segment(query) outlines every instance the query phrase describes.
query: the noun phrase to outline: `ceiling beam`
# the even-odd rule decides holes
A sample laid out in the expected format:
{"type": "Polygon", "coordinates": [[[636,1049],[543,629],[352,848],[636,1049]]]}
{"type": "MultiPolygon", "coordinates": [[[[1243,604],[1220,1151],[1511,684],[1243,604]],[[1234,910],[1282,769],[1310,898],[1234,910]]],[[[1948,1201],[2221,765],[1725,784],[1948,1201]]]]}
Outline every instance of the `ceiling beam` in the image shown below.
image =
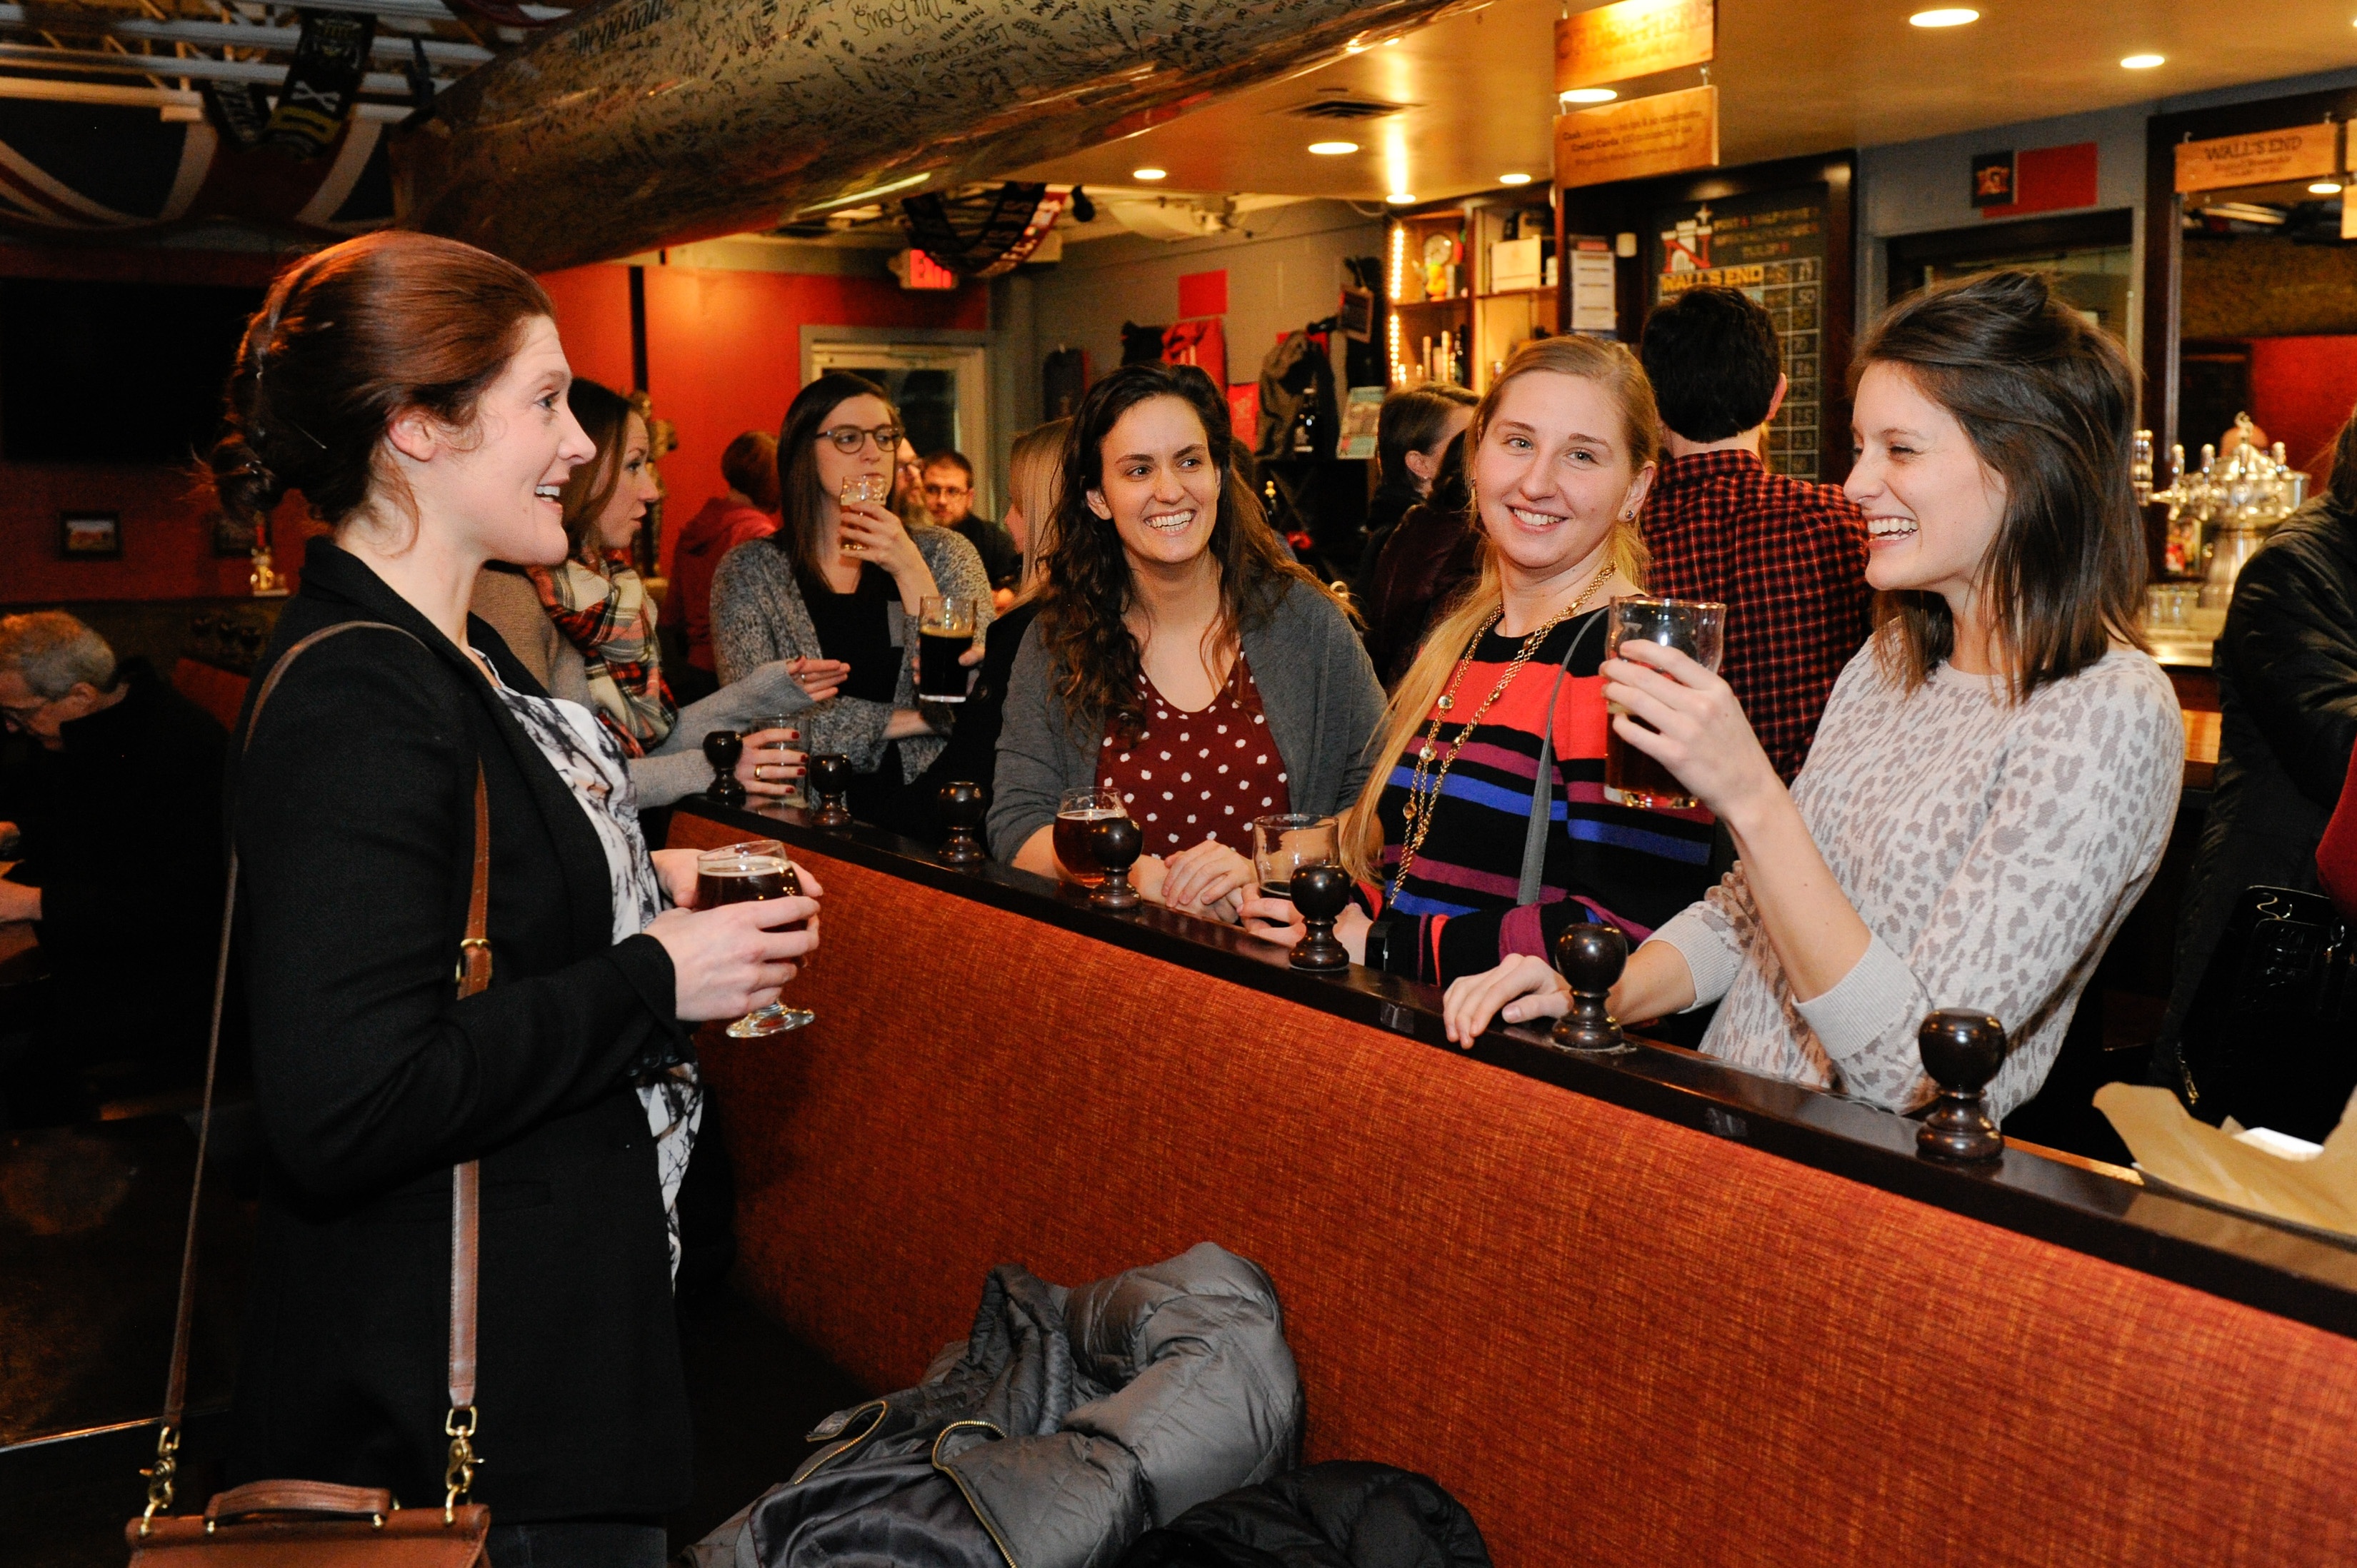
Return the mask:
{"type": "MultiPolygon", "coordinates": [[[[243,82],[276,86],[285,80],[288,67],[269,61],[234,61],[199,57],[183,57],[56,48],[43,46],[0,42],[0,69],[5,67],[243,82]]],[[[407,96],[413,91],[406,77],[398,73],[374,72],[363,76],[360,91],[378,94],[407,96]]],[[[442,78],[438,85],[455,79],[442,78]]]]}
{"type": "MultiPolygon", "coordinates": [[[[203,118],[203,99],[193,91],[98,82],[70,81],[0,75],[0,100],[37,101],[157,109],[177,119],[195,120],[203,118]]],[[[353,112],[355,119],[393,124],[407,118],[413,111],[404,104],[358,103],[353,112]]]]}
{"type": "MultiPolygon", "coordinates": [[[[302,37],[299,27],[183,21],[128,19],[105,23],[104,31],[118,38],[248,48],[292,53],[302,37]]],[[[493,59],[493,51],[470,43],[400,34],[376,36],[371,48],[376,55],[405,59],[413,57],[412,41],[422,43],[430,63],[473,66],[493,59]]],[[[30,27],[25,5],[0,3],[0,27],[30,27]]],[[[43,25],[55,25],[46,16],[43,25]]]]}

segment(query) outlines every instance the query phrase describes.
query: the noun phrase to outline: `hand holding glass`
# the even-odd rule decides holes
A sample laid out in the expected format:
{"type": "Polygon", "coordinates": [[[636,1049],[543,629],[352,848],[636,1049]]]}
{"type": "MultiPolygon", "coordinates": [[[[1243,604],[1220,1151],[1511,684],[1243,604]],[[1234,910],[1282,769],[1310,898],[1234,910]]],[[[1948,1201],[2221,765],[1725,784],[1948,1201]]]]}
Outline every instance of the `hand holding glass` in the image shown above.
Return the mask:
{"type": "MultiPolygon", "coordinates": [[[[1681,650],[1715,673],[1722,659],[1726,607],[1723,603],[1631,596],[1612,601],[1608,619],[1607,658],[1616,656],[1623,640],[1641,640],[1681,650]]],[[[1604,797],[1612,804],[1663,811],[1693,810],[1701,803],[1663,764],[1623,739],[1607,721],[1604,797]]],[[[1617,716],[1626,711],[1615,705],[1610,712],[1617,716]]]]}

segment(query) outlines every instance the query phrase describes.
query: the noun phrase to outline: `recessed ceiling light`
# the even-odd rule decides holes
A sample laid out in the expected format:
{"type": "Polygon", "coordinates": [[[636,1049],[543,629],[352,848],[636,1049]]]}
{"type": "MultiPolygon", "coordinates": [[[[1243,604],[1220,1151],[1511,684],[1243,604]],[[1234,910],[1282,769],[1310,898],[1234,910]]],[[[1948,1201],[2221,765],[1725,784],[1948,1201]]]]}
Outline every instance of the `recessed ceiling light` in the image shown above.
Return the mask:
{"type": "Polygon", "coordinates": [[[1530,184],[1533,178],[1530,174],[1522,172],[1501,174],[1499,177],[1499,183],[1503,186],[1521,186],[1530,184]]]}
{"type": "Polygon", "coordinates": [[[2309,193],[2319,196],[2329,196],[2341,193],[2343,188],[2341,183],[2330,180],[2321,180],[2310,184],[2307,188],[2309,193]]]}
{"type": "Polygon", "coordinates": [[[2165,57],[2158,54],[2147,53],[2132,55],[2125,58],[2119,62],[2124,69],[2134,70],[2147,70],[2157,68],[2165,63],[2165,57]]]}
{"type": "Polygon", "coordinates": [[[1157,181],[1168,177],[1168,171],[1162,168],[1148,166],[1133,170],[1132,178],[1141,181],[1157,181]]]}
{"type": "Polygon", "coordinates": [[[1614,101],[1619,95],[1616,89],[1598,87],[1566,91],[1559,95],[1561,102],[1568,103],[1594,104],[1614,101]]]}
{"type": "Polygon", "coordinates": [[[1413,203],[1416,199],[1413,193],[1395,191],[1388,195],[1385,199],[1388,203],[1401,205],[1413,203]]]}
{"type": "Polygon", "coordinates": [[[1910,16],[1909,19],[1910,25],[1920,28],[1942,28],[1967,25],[1979,19],[1980,12],[1968,8],[1956,7],[1926,10],[1910,16]]]}
{"type": "Polygon", "coordinates": [[[1314,155],[1331,156],[1348,155],[1359,151],[1358,144],[1347,141],[1323,141],[1310,144],[1307,150],[1314,155]]]}

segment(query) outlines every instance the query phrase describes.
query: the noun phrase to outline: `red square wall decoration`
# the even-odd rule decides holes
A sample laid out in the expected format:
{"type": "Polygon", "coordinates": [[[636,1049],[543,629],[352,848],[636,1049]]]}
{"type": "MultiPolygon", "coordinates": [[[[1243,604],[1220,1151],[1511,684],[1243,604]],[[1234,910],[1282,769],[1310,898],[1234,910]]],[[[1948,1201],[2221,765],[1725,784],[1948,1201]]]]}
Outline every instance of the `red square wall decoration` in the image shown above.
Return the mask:
{"type": "Polygon", "coordinates": [[[2022,150],[2016,157],[2015,199],[2011,204],[1982,208],[1983,218],[1996,219],[2094,206],[2098,200],[2098,143],[2087,142],[2066,145],[2022,150]]]}
{"type": "Polygon", "coordinates": [[[1228,309],[1228,275],[1225,268],[1181,275],[1178,280],[1178,317],[1185,318],[1224,316],[1228,309]]]}

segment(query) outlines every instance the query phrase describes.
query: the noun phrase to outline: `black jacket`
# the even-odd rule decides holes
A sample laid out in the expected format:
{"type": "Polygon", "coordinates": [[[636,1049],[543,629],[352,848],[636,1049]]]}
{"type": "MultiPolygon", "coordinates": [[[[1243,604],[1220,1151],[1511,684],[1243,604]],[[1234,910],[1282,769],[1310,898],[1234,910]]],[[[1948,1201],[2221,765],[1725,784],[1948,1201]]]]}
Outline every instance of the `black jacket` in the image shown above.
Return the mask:
{"type": "Polygon", "coordinates": [[[2315,854],[2357,746],[2357,521],[2322,498],[2298,510],[2243,568],[2213,658],[2222,701],[2221,742],[2214,791],[2189,879],[2179,918],[2170,1002],[2154,1062],[2155,1081],[2174,1086],[2182,1022],[2240,894],[2255,884],[2316,889],[2315,854]]]}
{"type": "Polygon", "coordinates": [[[11,879],[42,888],[44,913],[37,932],[53,978],[55,1014],[71,1028],[75,1052],[85,1057],[139,1054],[183,1077],[199,1073],[218,944],[225,864],[221,789],[226,738],[219,722],[161,679],[145,660],[133,658],[119,669],[120,702],[61,727],[62,750],[31,758],[41,778],[40,805],[24,820],[25,853],[11,879]]]}
{"type": "Polygon", "coordinates": [[[1200,1504],[1165,1528],[1146,1533],[1122,1560],[1119,1568],[1490,1568],[1491,1559],[1478,1527],[1462,1504],[1429,1477],[1373,1462],[1338,1460],[1312,1466],[1200,1504]]]}
{"type": "MultiPolygon", "coordinates": [[[[382,620],[414,634],[351,630],[307,650],[277,691],[231,776],[258,1102],[269,1148],[232,1426],[231,1480],[284,1477],[391,1487],[406,1508],[439,1501],[446,1438],[450,1165],[479,1155],[483,1168],[477,1497],[501,1520],[658,1515],[689,1497],[688,1429],[653,1141],[628,1075],[637,1061],[679,1045],[670,959],[651,937],[611,944],[612,899],[604,855],[582,807],[460,652],[353,555],[317,540],[262,668],[307,633],[339,620],[382,620]],[[490,801],[490,988],[459,1003],[453,983],[469,883],[478,759],[490,801]]],[[[515,689],[540,689],[486,624],[470,619],[469,638],[515,689]]]]}

